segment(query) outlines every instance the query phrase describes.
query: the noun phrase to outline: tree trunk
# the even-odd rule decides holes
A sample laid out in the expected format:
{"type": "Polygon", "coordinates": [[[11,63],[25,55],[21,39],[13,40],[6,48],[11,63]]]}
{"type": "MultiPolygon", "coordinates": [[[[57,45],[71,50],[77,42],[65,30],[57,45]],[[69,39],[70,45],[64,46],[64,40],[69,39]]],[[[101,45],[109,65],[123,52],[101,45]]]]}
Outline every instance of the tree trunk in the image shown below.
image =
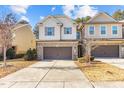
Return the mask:
{"type": "Polygon", "coordinates": [[[91,47],[92,46],[88,45],[86,51],[87,49],[87,56],[88,60],[87,65],[90,65],[91,61],[90,62],[91,52],[91,47]]]}
{"type": "Polygon", "coordinates": [[[3,58],[4,56],[4,67],[6,67],[7,66],[6,61],[6,47],[4,45],[4,49],[3,53],[4,51],[3,56],[4,54],[3,58]]]}

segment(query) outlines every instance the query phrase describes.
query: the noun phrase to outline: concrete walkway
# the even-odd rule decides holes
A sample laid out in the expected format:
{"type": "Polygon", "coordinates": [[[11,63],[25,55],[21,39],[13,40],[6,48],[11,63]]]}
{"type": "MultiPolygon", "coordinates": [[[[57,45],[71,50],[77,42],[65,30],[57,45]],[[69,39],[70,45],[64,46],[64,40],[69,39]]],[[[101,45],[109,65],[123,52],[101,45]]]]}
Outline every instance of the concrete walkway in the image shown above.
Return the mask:
{"type": "Polygon", "coordinates": [[[45,61],[39,62],[30,66],[26,68],[9,75],[1,79],[0,80],[0,88],[87,88],[93,87],[86,77],[84,75],[80,70],[75,64],[73,61],[55,60],[51,61],[45,61]]]}
{"type": "Polygon", "coordinates": [[[94,60],[98,60],[103,62],[108,63],[110,64],[118,67],[124,69],[124,59],[118,58],[97,58],[94,60]]]}

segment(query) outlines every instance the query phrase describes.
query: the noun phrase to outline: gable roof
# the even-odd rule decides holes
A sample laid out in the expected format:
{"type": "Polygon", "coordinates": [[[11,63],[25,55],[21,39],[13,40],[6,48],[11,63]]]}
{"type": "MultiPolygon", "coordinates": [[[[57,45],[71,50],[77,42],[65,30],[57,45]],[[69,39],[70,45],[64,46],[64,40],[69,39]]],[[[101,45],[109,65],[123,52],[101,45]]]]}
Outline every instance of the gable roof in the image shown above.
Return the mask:
{"type": "Polygon", "coordinates": [[[14,31],[19,31],[16,29],[19,29],[26,26],[31,29],[32,29],[32,27],[29,23],[25,21],[26,22],[20,21],[19,22],[15,24],[13,29],[11,30],[14,31]]]}
{"type": "Polygon", "coordinates": [[[30,24],[28,24],[30,23],[25,20],[20,20],[15,24],[13,29],[16,30],[14,29],[18,29],[24,26],[30,26],[28,27],[32,28],[30,24]]]}
{"type": "Polygon", "coordinates": [[[112,20],[109,22],[119,22],[116,20],[111,16],[107,13],[105,12],[101,12],[97,14],[88,21],[87,23],[94,23],[93,20],[98,19],[96,18],[103,15],[107,17],[108,17],[108,19],[112,20]]]}
{"type": "Polygon", "coordinates": [[[54,16],[50,15],[46,17],[43,19],[43,20],[38,23],[38,24],[42,24],[44,22],[49,18],[53,18],[56,23],[59,24],[63,24],[59,18],[65,18],[69,19],[72,23],[77,23],[69,17],[65,15],[56,15],[54,16]]]}
{"type": "MultiPolygon", "coordinates": [[[[56,15],[53,17],[58,18],[65,18],[69,19],[72,23],[77,23],[75,21],[66,15],[56,15]]],[[[61,21],[61,20],[60,19],[60,21],[61,21]]]]}
{"type": "Polygon", "coordinates": [[[18,31],[16,30],[19,29],[23,27],[28,26],[30,28],[32,27],[28,24],[18,24],[20,25],[16,25],[12,30],[14,31],[18,31]]]}
{"type": "Polygon", "coordinates": [[[58,24],[62,24],[62,22],[54,17],[54,16],[49,15],[46,17],[41,21],[38,23],[40,24],[44,22],[49,18],[53,18],[56,23],[58,24]]]}

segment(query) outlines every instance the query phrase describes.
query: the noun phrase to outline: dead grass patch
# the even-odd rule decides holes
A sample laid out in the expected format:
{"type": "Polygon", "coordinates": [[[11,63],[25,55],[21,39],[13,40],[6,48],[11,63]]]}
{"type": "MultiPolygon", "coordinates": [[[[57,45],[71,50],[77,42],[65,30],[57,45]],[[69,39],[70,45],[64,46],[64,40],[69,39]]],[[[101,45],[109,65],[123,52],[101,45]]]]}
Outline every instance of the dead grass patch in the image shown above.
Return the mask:
{"type": "Polygon", "coordinates": [[[75,62],[79,67],[90,81],[124,81],[124,69],[119,68],[115,66],[102,62],[97,61],[93,61],[95,62],[92,62],[90,66],[87,66],[86,63],[75,62]]]}
{"type": "Polygon", "coordinates": [[[17,71],[28,66],[33,64],[37,62],[38,61],[26,61],[22,60],[18,59],[20,60],[17,59],[15,60],[8,60],[7,63],[7,68],[6,69],[2,66],[3,62],[1,60],[0,63],[0,78],[1,78],[9,74],[17,71]]]}

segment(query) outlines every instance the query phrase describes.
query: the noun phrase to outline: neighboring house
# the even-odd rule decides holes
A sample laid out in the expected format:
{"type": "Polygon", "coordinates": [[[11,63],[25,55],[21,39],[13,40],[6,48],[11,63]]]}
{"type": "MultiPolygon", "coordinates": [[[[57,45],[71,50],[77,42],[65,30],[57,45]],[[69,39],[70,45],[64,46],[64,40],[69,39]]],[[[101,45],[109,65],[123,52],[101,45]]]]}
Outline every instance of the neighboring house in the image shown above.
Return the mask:
{"type": "Polygon", "coordinates": [[[94,39],[99,40],[100,43],[102,39],[103,40],[106,40],[106,42],[100,45],[93,50],[92,49],[92,53],[91,54],[96,57],[123,57],[122,54],[123,56],[122,51],[122,47],[121,43],[119,44],[120,41],[124,41],[121,39],[123,38],[122,33],[122,23],[117,21],[111,17],[111,16],[106,13],[102,12],[103,13],[99,13],[88,21],[88,22],[84,24],[85,26],[85,38],[90,38],[94,39]],[[112,43],[114,42],[116,41],[116,43],[112,43]],[[108,40],[109,42],[107,45],[108,40]]]}
{"type": "Polygon", "coordinates": [[[32,29],[30,25],[26,22],[20,21],[20,22],[16,24],[13,30],[13,33],[14,39],[12,43],[12,48],[14,48],[15,49],[17,54],[21,54],[26,53],[26,52],[29,48],[33,48],[31,49],[36,48],[35,36],[34,35],[32,31],[32,29]]]}
{"type": "Polygon", "coordinates": [[[77,33],[77,29],[76,31],[77,24],[73,20],[68,17],[64,15],[58,15],[54,16],[48,16],[44,18],[40,23],[39,21],[39,39],[37,41],[37,48],[38,58],[39,60],[48,59],[67,59],[71,60],[72,59],[76,59],[78,55],[78,48],[77,33]]]}

